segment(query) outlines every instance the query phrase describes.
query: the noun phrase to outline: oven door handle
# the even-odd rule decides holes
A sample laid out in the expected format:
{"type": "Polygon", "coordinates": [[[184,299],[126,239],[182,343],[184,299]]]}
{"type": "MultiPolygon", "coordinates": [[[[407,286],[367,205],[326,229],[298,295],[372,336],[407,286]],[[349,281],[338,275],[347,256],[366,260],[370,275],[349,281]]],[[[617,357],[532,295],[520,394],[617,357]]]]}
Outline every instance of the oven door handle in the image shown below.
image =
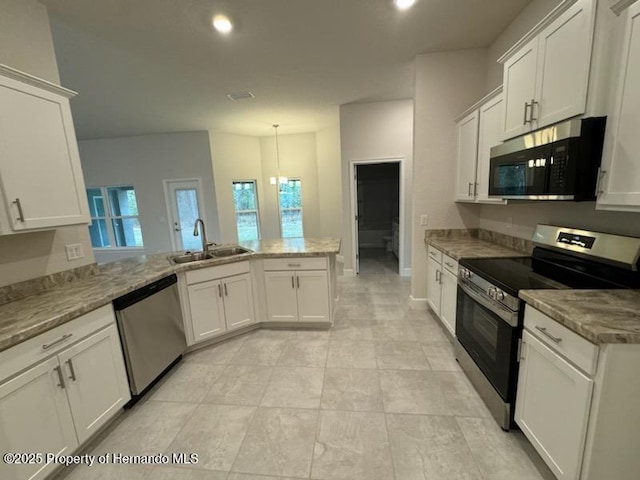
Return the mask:
{"type": "Polygon", "coordinates": [[[459,281],[458,285],[471,299],[491,311],[508,324],[513,327],[518,327],[518,313],[510,310],[486,298],[463,281],[459,281]]]}

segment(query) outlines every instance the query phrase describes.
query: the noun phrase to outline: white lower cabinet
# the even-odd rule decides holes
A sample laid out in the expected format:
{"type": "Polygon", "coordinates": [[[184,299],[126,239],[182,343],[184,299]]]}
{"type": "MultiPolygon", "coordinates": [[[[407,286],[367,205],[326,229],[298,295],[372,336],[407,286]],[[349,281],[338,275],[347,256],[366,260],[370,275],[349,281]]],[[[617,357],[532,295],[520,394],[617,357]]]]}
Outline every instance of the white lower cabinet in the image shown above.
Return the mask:
{"type": "Polygon", "coordinates": [[[522,344],[515,418],[517,423],[554,473],[558,479],[578,479],[582,463],[588,418],[590,409],[593,381],[558,354],[548,347],[527,331],[523,332],[522,344]]]}
{"type": "Polygon", "coordinates": [[[292,258],[283,259],[271,259],[265,260],[264,269],[267,320],[271,322],[305,322],[328,323],[332,321],[331,310],[331,298],[329,284],[328,266],[325,258],[292,258]]]}
{"type": "Polygon", "coordinates": [[[197,343],[254,323],[255,319],[252,280],[249,270],[249,262],[238,263],[187,272],[186,277],[188,306],[185,311],[188,322],[186,330],[191,344],[197,343]]]}
{"type": "Polygon", "coordinates": [[[640,428],[640,412],[637,405],[640,394],[640,344],[615,343],[611,344],[593,344],[527,304],[525,311],[515,415],[515,421],[556,477],[561,480],[637,480],[640,469],[640,458],[637,447],[640,428]]]}
{"type": "Polygon", "coordinates": [[[458,262],[452,258],[431,246],[428,247],[427,280],[427,302],[432,311],[437,315],[451,335],[455,337],[455,329],[457,298],[457,282],[458,262]]]}
{"type": "MultiPolygon", "coordinates": [[[[110,304],[53,330],[0,353],[0,360],[3,365],[2,378],[7,378],[0,386],[0,451],[13,453],[70,454],[105,424],[130,398],[128,383],[115,318],[110,304]],[[96,326],[100,329],[86,336],[86,331],[96,326]],[[77,338],[81,340],[69,347],[66,343],[77,338]],[[58,341],[50,342],[55,337],[58,341]]],[[[15,465],[0,462],[0,478],[13,480],[40,479],[48,475],[56,466],[43,462],[15,465]]]]}

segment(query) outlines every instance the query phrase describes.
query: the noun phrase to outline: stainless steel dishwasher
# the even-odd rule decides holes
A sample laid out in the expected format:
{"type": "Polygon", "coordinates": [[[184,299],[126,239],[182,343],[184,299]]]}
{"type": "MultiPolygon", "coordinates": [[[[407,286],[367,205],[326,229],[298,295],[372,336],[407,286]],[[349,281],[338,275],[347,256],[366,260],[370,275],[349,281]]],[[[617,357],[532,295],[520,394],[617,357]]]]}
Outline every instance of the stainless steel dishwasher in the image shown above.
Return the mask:
{"type": "Polygon", "coordinates": [[[180,360],[186,348],[186,341],[177,285],[177,276],[173,274],[136,290],[113,301],[128,374],[130,389],[135,400],[162,374],[180,360]]]}

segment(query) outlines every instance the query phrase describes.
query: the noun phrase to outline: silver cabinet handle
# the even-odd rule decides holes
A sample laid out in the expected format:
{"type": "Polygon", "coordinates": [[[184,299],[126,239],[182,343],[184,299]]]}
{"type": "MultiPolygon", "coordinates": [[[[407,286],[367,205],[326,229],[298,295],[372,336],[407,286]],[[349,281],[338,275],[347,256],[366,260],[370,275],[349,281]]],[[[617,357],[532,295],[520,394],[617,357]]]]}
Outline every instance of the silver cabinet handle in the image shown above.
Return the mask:
{"type": "Polygon", "coordinates": [[[440,271],[438,270],[436,270],[436,280],[439,284],[440,276],[440,271]]]}
{"type": "Polygon", "coordinates": [[[468,196],[473,196],[472,193],[473,183],[471,182],[469,182],[468,187],[468,196]]]}
{"type": "Polygon", "coordinates": [[[445,262],[446,266],[450,267],[448,268],[453,268],[454,266],[454,265],[448,262],[445,262]]]}
{"type": "Polygon", "coordinates": [[[529,107],[530,106],[528,102],[525,102],[524,110],[524,114],[523,125],[525,125],[528,123],[529,123],[527,112],[529,107]]]}
{"type": "Polygon", "coordinates": [[[547,330],[545,327],[541,327],[536,325],[535,328],[547,337],[557,344],[561,342],[563,338],[557,337],[556,337],[547,332],[547,330]]]}
{"type": "Polygon", "coordinates": [[[300,287],[300,280],[299,276],[296,275],[297,288],[299,289],[300,287]]]}
{"type": "Polygon", "coordinates": [[[48,344],[46,344],[42,345],[42,350],[46,350],[60,343],[69,338],[74,334],[70,333],[68,334],[64,334],[62,337],[55,341],[48,344]]]}
{"type": "Polygon", "coordinates": [[[301,264],[299,263],[290,263],[289,262],[288,267],[301,267],[301,264]]]}
{"type": "Polygon", "coordinates": [[[25,222],[24,212],[23,211],[20,200],[19,198],[16,198],[13,202],[16,206],[18,210],[18,214],[19,216],[15,219],[23,223],[25,222]]]}
{"type": "Polygon", "coordinates": [[[72,381],[76,381],[77,380],[75,371],[73,366],[72,359],[68,359],[66,362],[69,368],[70,373],[70,377],[69,377],[72,381]]]}
{"type": "Polygon", "coordinates": [[[474,195],[473,195],[474,197],[478,195],[478,193],[477,192],[479,183],[477,182],[475,182],[474,185],[474,195]]]}
{"type": "Polygon", "coordinates": [[[291,278],[292,289],[293,287],[295,290],[295,279],[293,275],[291,278]]]}
{"type": "Polygon", "coordinates": [[[534,123],[532,122],[539,120],[536,118],[534,118],[534,107],[540,103],[534,100],[536,99],[532,99],[531,104],[531,108],[530,112],[529,123],[534,123]]]}
{"type": "Polygon", "coordinates": [[[603,170],[599,168],[598,171],[597,181],[596,188],[596,196],[601,193],[605,193],[603,188],[601,188],[601,183],[604,176],[607,172],[606,170],[603,170]]]}
{"type": "Polygon", "coordinates": [[[222,289],[221,284],[218,284],[219,297],[222,298],[222,289]]]}
{"type": "Polygon", "coordinates": [[[227,284],[225,282],[224,286],[224,290],[225,296],[228,296],[227,284]]]}
{"type": "Polygon", "coordinates": [[[57,385],[59,387],[63,389],[67,388],[66,387],[64,379],[61,368],[60,366],[56,366],[54,369],[54,371],[56,371],[58,376],[59,382],[57,385]]]}

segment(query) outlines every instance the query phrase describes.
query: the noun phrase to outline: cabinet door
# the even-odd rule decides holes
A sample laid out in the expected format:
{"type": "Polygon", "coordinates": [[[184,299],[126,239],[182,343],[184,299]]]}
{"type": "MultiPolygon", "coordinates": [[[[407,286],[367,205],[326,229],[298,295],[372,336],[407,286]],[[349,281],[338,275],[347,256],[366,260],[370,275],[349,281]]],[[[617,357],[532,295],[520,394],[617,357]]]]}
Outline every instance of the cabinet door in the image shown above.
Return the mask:
{"type": "Polygon", "coordinates": [[[502,135],[501,124],[503,117],[503,99],[501,94],[480,107],[479,126],[478,152],[477,173],[477,199],[486,202],[490,201],[498,203],[504,203],[503,199],[489,199],[488,195],[490,168],[490,152],[491,148],[500,144],[502,135]]]}
{"type": "Polygon", "coordinates": [[[45,228],[89,222],[86,194],[68,98],[0,75],[0,177],[11,228],[15,231],[45,228]]]}
{"type": "Polygon", "coordinates": [[[526,108],[526,104],[530,104],[534,98],[536,91],[535,87],[538,52],[538,38],[536,37],[523,47],[505,62],[503,73],[504,97],[504,114],[502,127],[502,139],[508,139],[526,133],[532,128],[529,121],[530,109],[526,108]]]}
{"type": "Polygon", "coordinates": [[[221,282],[218,280],[214,280],[188,286],[189,303],[193,333],[195,342],[199,342],[220,334],[226,331],[226,326],[224,318],[223,293],[221,282]]]}
{"type": "Polygon", "coordinates": [[[457,298],[457,277],[447,270],[443,268],[442,272],[441,297],[441,313],[440,318],[449,332],[455,337],[456,310],[457,298]]]}
{"type": "Polygon", "coordinates": [[[298,321],[297,300],[297,296],[295,278],[295,272],[271,272],[265,272],[265,283],[267,310],[267,314],[268,320],[273,322],[284,321],[298,321]]]}
{"type": "Polygon", "coordinates": [[[330,303],[328,277],[326,271],[297,271],[296,275],[297,299],[299,320],[310,322],[330,322],[330,303]]]}
{"type": "Polygon", "coordinates": [[[536,89],[536,99],[539,103],[534,108],[534,116],[537,120],[537,127],[543,127],[585,112],[590,67],[595,13],[594,1],[590,0],[579,0],[544,30],[539,35],[536,89]]]}
{"type": "Polygon", "coordinates": [[[250,273],[222,279],[222,285],[224,296],[224,308],[227,330],[233,330],[254,323],[254,306],[250,273]]]}
{"type": "Polygon", "coordinates": [[[457,173],[456,201],[473,201],[475,197],[476,166],[478,141],[478,112],[477,110],[472,113],[458,122],[457,126],[458,136],[457,173]]]}
{"type": "Polygon", "coordinates": [[[626,22],[618,84],[615,107],[610,112],[605,154],[602,167],[603,175],[601,185],[603,191],[599,193],[597,205],[600,209],[640,211],[640,135],[640,118],[638,114],[640,110],[640,3],[635,3],[625,12],[626,22]]]}
{"type": "MultiPolygon", "coordinates": [[[[57,370],[60,366],[56,357],[35,366],[0,386],[0,452],[9,452],[53,453],[63,455],[70,454],[78,444],[65,390],[61,388],[57,370]]],[[[0,460],[0,478],[16,480],[43,478],[51,472],[53,465],[8,465],[0,460]]]]}
{"type": "Polygon", "coordinates": [[[104,425],[130,398],[129,388],[117,327],[113,325],[82,341],[59,354],[59,360],[62,367],[67,385],[67,393],[79,442],[82,443],[104,425]]]}
{"type": "Polygon", "coordinates": [[[593,382],[561,357],[525,330],[523,336],[516,404],[515,420],[524,433],[558,479],[577,480],[580,474],[590,407],[593,382]]]}
{"type": "Polygon", "coordinates": [[[434,313],[440,317],[441,293],[440,275],[442,270],[441,265],[431,258],[429,256],[427,266],[427,301],[434,313]]]}

